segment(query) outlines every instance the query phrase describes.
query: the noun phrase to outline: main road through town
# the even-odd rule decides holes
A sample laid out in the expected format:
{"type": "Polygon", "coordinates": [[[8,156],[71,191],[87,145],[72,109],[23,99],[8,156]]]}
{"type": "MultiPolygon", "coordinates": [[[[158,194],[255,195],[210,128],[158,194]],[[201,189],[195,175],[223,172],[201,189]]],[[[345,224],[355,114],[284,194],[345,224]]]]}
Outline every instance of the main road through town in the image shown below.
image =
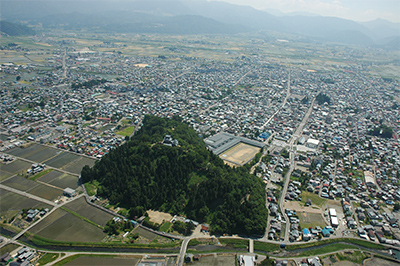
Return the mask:
{"type": "Polygon", "coordinates": [[[292,136],[289,142],[289,149],[290,167],[285,176],[285,182],[282,190],[281,197],[279,201],[279,206],[284,218],[286,222],[285,229],[284,243],[288,243],[289,239],[290,225],[288,217],[284,210],[284,206],[285,198],[287,191],[290,179],[291,174],[294,169],[295,165],[294,159],[295,155],[295,151],[293,147],[294,143],[302,134],[305,124],[306,124],[313,109],[314,101],[315,103],[315,98],[314,98],[308,110],[300,123],[297,128],[295,132],[292,136]]]}

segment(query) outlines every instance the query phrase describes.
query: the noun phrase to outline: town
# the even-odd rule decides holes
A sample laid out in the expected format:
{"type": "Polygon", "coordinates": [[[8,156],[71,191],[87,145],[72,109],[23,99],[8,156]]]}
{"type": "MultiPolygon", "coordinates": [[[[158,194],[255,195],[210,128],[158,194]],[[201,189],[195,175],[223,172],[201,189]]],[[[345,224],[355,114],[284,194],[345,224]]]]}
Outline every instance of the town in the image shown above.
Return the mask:
{"type": "MultiPolygon", "coordinates": [[[[372,69],[380,65],[368,59],[367,53],[384,53],[380,51],[367,51],[334,46],[329,57],[338,59],[328,65],[312,63],[311,47],[295,47],[299,50],[286,59],[259,49],[263,46],[281,46],[289,50],[290,43],[277,40],[259,44],[259,40],[248,40],[242,52],[226,49],[215,52],[220,56],[193,56],[187,51],[166,46],[158,56],[127,54],[125,42],[103,40],[83,45],[78,39],[64,35],[61,42],[54,36],[33,36],[31,41],[38,44],[11,43],[1,46],[2,60],[0,67],[1,165],[1,215],[4,224],[8,220],[22,230],[43,233],[42,237],[52,235],[44,229],[35,229],[34,224],[50,215],[70,207],[78,216],[83,216],[73,202],[82,201],[87,189],[79,183],[80,172],[85,165],[92,166],[112,150],[128,141],[141,126],[144,116],[148,114],[168,118],[178,116],[201,136],[210,149],[233,167],[238,167],[256,158],[251,171],[266,183],[266,207],[269,211],[267,231],[257,241],[278,244],[283,248],[292,244],[343,238],[360,239],[383,245],[399,260],[400,234],[399,224],[400,212],[400,90],[398,80],[371,74],[372,69]],[[4,197],[13,193],[17,195],[32,194],[44,205],[32,206],[10,219],[4,197]],[[238,162],[228,159],[227,151],[238,143],[258,147],[249,159],[238,162]],[[224,136],[223,141],[235,140],[234,145],[221,149],[211,146],[219,139],[215,136],[224,136]],[[37,184],[47,188],[46,192],[28,190],[37,184]]],[[[191,239],[214,238],[207,229],[207,225],[183,218],[182,222],[194,222],[199,232],[191,237],[175,237],[183,240],[181,253],[174,263],[190,262],[194,258],[185,256],[188,244],[191,250],[197,250],[191,239]]],[[[15,253],[18,261],[39,259],[30,248],[23,248],[15,253]]],[[[92,217],[99,226],[119,214],[117,210],[107,209],[107,219],[92,217]]],[[[322,261],[310,256],[309,261],[298,262],[307,265],[321,265],[322,261]]],[[[254,247],[249,243],[250,261],[255,260],[254,247]]],[[[173,147],[171,136],[166,136],[164,142],[173,147]]],[[[92,205],[103,200],[91,196],[92,205]]],[[[177,218],[170,219],[166,222],[174,223],[177,218]]],[[[4,258],[6,263],[10,258],[8,253],[4,258]]],[[[280,263],[288,263],[284,260],[276,259],[280,263]]],[[[138,41],[144,36],[134,36],[138,41]]]]}

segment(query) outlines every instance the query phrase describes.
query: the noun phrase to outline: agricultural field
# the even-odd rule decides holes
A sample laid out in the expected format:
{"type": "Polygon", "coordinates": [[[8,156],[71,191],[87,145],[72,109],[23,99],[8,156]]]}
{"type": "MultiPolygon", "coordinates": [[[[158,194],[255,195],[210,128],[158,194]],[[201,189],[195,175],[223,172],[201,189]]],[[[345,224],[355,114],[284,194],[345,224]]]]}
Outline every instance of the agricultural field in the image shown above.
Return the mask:
{"type": "Polygon", "coordinates": [[[138,227],[136,227],[133,232],[134,233],[136,233],[140,235],[140,236],[145,238],[149,240],[149,241],[153,241],[157,236],[158,235],[142,228],[138,227]]]}
{"type": "Polygon", "coordinates": [[[45,163],[55,168],[61,168],[65,166],[70,163],[79,158],[79,155],[77,155],[67,152],[62,152],[62,153],[44,162],[45,163]]]}
{"type": "Polygon", "coordinates": [[[11,177],[13,174],[5,171],[0,170],[0,182],[1,182],[11,177]]]}
{"type": "MultiPolygon", "coordinates": [[[[8,164],[1,164],[0,167],[0,172],[4,172],[3,171],[8,173],[15,174],[19,172],[27,169],[31,167],[31,164],[27,162],[19,160],[14,160],[14,161],[8,164]]],[[[1,175],[3,175],[2,173],[1,175]]]]}
{"type": "Polygon", "coordinates": [[[68,212],[59,209],[47,217],[37,225],[29,231],[45,238],[59,241],[74,242],[100,242],[106,235],[102,230],[102,229],[95,226],[68,212]]]}
{"type": "Polygon", "coordinates": [[[26,158],[29,156],[31,156],[38,152],[39,152],[45,148],[45,146],[42,146],[37,144],[31,143],[32,144],[27,144],[23,146],[16,147],[6,152],[8,153],[15,156],[19,157],[26,158]]]}
{"type": "Polygon", "coordinates": [[[45,148],[38,149],[37,152],[27,157],[26,158],[26,159],[34,161],[40,163],[45,161],[61,153],[62,151],[48,147],[42,146],[39,147],[43,147],[45,148]]]}
{"type": "Polygon", "coordinates": [[[109,255],[103,256],[87,256],[83,255],[65,264],[66,265],[119,265],[136,265],[140,260],[141,259],[136,257],[130,256],[111,256],[113,255],[107,256],[109,255]]]}
{"type": "Polygon", "coordinates": [[[108,221],[114,217],[112,215],[101,210],[88,204],[85,199],[82,197],[80,198],[75,200],[65,205],[65,207],[90,220],[97,224],[102,225],[100,226],[105,226],[107,222],[108,221]]]}
{"type": "Polygon", "coordinates": [[[53,187],[42,184],[38,184],[38,185],[31,189],[26,191],[29,193],[48,200],[53,201],[63,194],[63,190],[62,189],[58,189],[53,187]]]}
{"type": "Polygon", "coordinates": [[[96,160],[94,159],[89,158],[81,156],[80,158],[65,166],[63,169],[66,171],[77,174],[80,174],[82,169],[85,165],[87,165],[91,167],[93,166],[96,160]]]}
{"type": "Polygon", "coordinates": [[[19,190],[24,191],[28,191],[28,190],[33,188],[39,184],[36,182],[20,176],[17,175],[3,182],[2,184],[19,190]]]}
{"type": "Polygon", "coordinates": [[[0,255],[2,255],[8,252],[11,254],[13,253],[10,253],[17,249],[21,247],[20,245],[14,244],[9,244],[1,248],[0,249],[0,255]]]}
{"type": "Polygon", "coordinates": [[[296,214],[298,215],[300,222],[300,224],[299,224],[301,228],[307,228],[311,227],[315,228],[317,226],[324,227],[327,225],[324,219],[320,213],[315,213],[301,212],[296,214]]]}
{"type": "Polygon", "coordinates": [[[52,206],[46,204],[15,193],[0,189],[0,216],[6,216],[10,218],[16,214],[23,209],[36,208],[51,208],[52,206]]]}
{"type": "Polygon", "coordinates": [[[224,160],[231,163],[238,165],[243,165],[253,158],[260,150],[260,148],[243,143],[239,143],[239,144],[222,153],[219,157],[224,160]]]}
{"type": "Polygon", "coordinates": [[[206,266],[210,265],[221,266],[227,266],[231,265],[232,266],[236,265],[235,255],[220,255],[212,254],[214,255],[202,256],[200,257],[199,261],[195,261],[191,263],[191,265],[202,266],[202,265],[206,266]]]}
{"type": "Polygon", "coordinates": [[[56,170],[51,171],[53,172],[48,173],[45,175],[44,175],[38,179],[36,180],[38,181],[46,183],[49,183],[59,177],[63,175],[65,173],[60,172],[56,170]]]}
{"type": "Polygon", "coordinates": [[[79,178],[76,176],[75,176],[68,174],[64,174],[64,173],[60,176],[55,178],[50,182],[48,183],[50,184],[57,187],[64,189],[68,187],[73,189],[77,189],[79,186],[79,178]]]}

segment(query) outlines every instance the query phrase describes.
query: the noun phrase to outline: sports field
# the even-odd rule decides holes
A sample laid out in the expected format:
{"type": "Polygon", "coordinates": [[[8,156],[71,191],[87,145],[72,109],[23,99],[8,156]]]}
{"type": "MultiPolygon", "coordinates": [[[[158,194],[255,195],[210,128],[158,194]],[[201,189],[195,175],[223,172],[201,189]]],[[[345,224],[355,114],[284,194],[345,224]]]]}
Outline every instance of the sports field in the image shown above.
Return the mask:
{"type": "Polygon", "coordinates": [[[260,149],[261,148],[250,145],[244,143],[240,143],[228,150],[220,154],[220,158],[227,162],[232,163],[238,165],[243,165],[252,159],[260,150],[260,149]]]}

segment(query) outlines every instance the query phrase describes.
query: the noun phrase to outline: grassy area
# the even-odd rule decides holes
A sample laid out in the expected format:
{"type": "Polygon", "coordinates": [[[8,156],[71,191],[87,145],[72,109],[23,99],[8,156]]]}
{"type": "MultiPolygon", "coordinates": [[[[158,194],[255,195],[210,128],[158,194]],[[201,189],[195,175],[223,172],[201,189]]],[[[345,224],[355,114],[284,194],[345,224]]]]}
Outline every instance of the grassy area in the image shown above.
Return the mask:
{"type": "Polygon", "coordinates": [[[59,258],[59,254],[57,253],[47,253],[39,259],[36,263],[35,265],[41,266],[39,265],[45,265],[59,258]]]}
{"type": "Polygon", "coordinates": [[[199,250],[189,249],[188,248],[187,253],[197,254],[208,253],[234,253],[238,252],[238,250],[232,249],[233,250],[225,249],[216,248],[216,249],[200,251],[199,250]]]}
{"type": "Polygon", "coordinates": [[[160,251],[163,251],[159,249],[165,249],[165,252],[168,253],[172,252],[172,250],[167,248],[174,248],[181,245],[182,241],[175,241],[171,243],[163,244],[157,243],[147,244],[143,244],[115,242],[71,242],[54,240],[43,237],[27,232],[26,231],[25,236],[36,246],[48,246],[71,247],[89,247],[112,248],[130,248],[134,249],[138,248],[143,249],[143,248],[147,249],[151,249],[160,251]]]}
{"type": "Polygon", "coordinates": [[[85,183],[84,185],[89,196],[91,196],[96,195],[99,184],[100,185],[98,181],[97,180],[93,180],[93,181],[85,183]]]}
{"type": "MultiPolygon", "coordinates": [[[[374,242],[365,241],[360,239],[344,238],[338,238],[336,239],[331,239],[323,240],[316,242],[310,242],[301,244],[287,245],[286,246],[286,250],[292,251],[298,249],[311,247],[315,247],[326,244],[338,242],[344,242],[346,243],[359,245],[367,248],[374,249],[385,249],[384,245],[373,243],[374,242]]],[[[354,248],[354,246],[351,247],[354,248]]]]}
{"type": "Polygon", "coordinates": [[[262,242],[258,241],[254,241],[254,250],[257,251],[272,252],[276,251],[280,249],[280,245],[278,244],[262,242]]]}
{"type": "Polygon", "coordinates": [[[299,257],[315,256],[321,254],[322,254],[339,251],[346,249],[359,249],[353,245],[340,243],[335,243],[330,245],[314,249],[302,252],[297,255],[299,257]]]}
{"type": "Polygon", "coordinates": [[[327,200],[320,197],[317,194],[308,192],[306,191],[302,191],[301,196],[302,200],[301,201],[302,205],[304,206],[307,199],[311,199],[312,205],[315,205],[321,207],[327,202],[327,200]]]}
{"type": "Polygon", "coordinates": [[[196,239],[191,239],[188,244],[188,246],[196,246],[202,244],[202,242],[201,242],[196,239]]]}
{"type": "Polygon", "coordinates": [[[36,174],[29,178],[29,179],[34,181],[47,174],[53,171],[53,169],[48,169],[43,171],[42,171],[36,174]]]}
{"type": "Polygon", "coordinates": [[[357,264],[361,265],[364,259],[369,257],[367,255],[360,251],[355,251],[351,253],[340,252],[336,254],[337,258],[341,261],[348,261],[353,262],[357,264]]]}
{"type": "Polygon", "coordinates": [[[246,249],[248,248],[249,240],[237,239],[220,238],[219,241],[221,244],[225,244],[225,245],[234,247],[235,248],[242,248],[246,249]]]}
{"type": "Polygon", "coordinates": [[[93,225],[102,229],[103,231],[103,227],[88,219],[71,210],[66,208],[67,207],[59,207],[63,210],[70,213],[75,216],[93,225]]]}
{"type": "Polygon", "coordinates": [[[116,132],[116,134],[124,136],[129,136],[134,132],[135,128],[134,126],[129,126],[120,131],[116,132]]]}
{"type": "Polygon", "coordinates": [[[167,222],[164,223],[160,226],[159,231],[166,232],[169,230],[172,224],[173,223],[167,222]]]}
{"type": "Polygon", "coordinates": [[[310,227],[314,228],[317,226],[324,227],[327,225],[320,213],[319,213],[299,212],[298,214],[300,222],[299,224],[301,228],[310,228],[310,227]]]}

